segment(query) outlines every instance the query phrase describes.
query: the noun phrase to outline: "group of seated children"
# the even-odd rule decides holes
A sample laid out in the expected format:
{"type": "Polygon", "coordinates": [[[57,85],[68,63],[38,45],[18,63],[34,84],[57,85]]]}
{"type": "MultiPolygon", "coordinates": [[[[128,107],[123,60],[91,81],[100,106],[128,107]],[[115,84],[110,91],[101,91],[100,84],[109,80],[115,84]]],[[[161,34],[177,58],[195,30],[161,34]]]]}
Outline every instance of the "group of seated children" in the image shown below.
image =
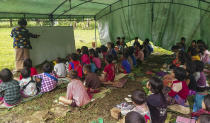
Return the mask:
{"type": "Polygon", "coordinates": [[[67,97],[60,97],[59,101],[63,103],[77,106],[81,106],[87,104],[90,100],[92,96],[91,93],[95,93],[99,91],[98,89],[101,85],[101,83],[114,83],[116,73],[121,72],[126,74],[130,73],[134,66],[137,66],[139,60],[141,63],[147,55],[148,56],[152,51],[152,48],[150,44],[148,38],[141,46],[136,37],[135,41],[134,46],[128,47],[125,43],[125,38],[122,38],[122,42],[118,37],[118,41],[120,41],[121,49],[120,49],[111,42],[107,42],[107,47],[103,45],[99,48],[93,49],[88,49],[88,47],[84,46],[75,53],[73,53],[67,57],[67,67],[61,58],[57,58],[53,69],[53,63],[47,62],[42,66],[43,73],[37,74],[36,68],[32,67],[32,62],[29,58],[24,61],[24,67],[21,71],[20,79],[19,82],[13,79],[13,75],[9,69],[3,69],[0,73],[0,79],[2,82],[0,85],[0,92],[1,106],[6,107],[11,107],[19,103],[22,97],[26,98],[37,95],[39,93],[44,93],[49,92],[55,89],[58,83],[58,78],[69,77],[71,82],[67,88],[67,97]],[[100,77],[96,74],[102,70],[103,63],[106,63],[103,73],[100,77]],[[80,81],[84,79],[84,82],[80,81]]]}
{"type": "Polygon", "coordinates": [[[205,123],[210,122],[210,96],[207,91],[209,90],[208,84],[206,80],[206,76],[204,72],[205,65],[209,63],[209,52],[207,47],[204,42],[200,40],[198,41],[193,41],[191,45],[185,53],[186,47],[185,42],[185,38],[182,38],[180,43],[172,47],[172,49],[175,53],[175,59],[169,67],[171,72],[163,77],[163,82],[159,79],[154,77],[149,80],[147,86],[150,90],[153,93],[147,97],[145,103],[143,103],[145,99],[143,92],[139,91],[135,91],[132,96],[132,100],[135,106],[134,110],[126,115],[125,120],[126,123],[138,122],[141,123],[148,123],[149,116],[151,118],[150,122],[157,123],[164,123],[166,119],[167,113],[167,107],[175,104],[181,106],[185,109],[184,107],[189,107],[187,100],[188,96],[195,95],[193,109],[193,113],[191,113],[191,117],[197,120],[198,123],[205,123]]]}

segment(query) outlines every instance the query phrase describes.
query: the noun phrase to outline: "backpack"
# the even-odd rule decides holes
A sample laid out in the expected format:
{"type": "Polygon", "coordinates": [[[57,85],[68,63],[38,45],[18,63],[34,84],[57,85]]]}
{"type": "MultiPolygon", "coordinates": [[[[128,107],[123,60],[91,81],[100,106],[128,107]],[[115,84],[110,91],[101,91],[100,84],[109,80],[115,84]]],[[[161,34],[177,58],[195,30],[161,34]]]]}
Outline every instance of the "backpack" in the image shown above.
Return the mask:
{"type": "Polygon", "coordinates": [[[31,79],[27,84],[22,87],[24,91],[26,89],[29,84],[34,83],[36,86],[37,92],[40,92],[41,89],[39,88],[38,83],[36,83],[33,79],[33,77],[31,77],[31,79]]]}

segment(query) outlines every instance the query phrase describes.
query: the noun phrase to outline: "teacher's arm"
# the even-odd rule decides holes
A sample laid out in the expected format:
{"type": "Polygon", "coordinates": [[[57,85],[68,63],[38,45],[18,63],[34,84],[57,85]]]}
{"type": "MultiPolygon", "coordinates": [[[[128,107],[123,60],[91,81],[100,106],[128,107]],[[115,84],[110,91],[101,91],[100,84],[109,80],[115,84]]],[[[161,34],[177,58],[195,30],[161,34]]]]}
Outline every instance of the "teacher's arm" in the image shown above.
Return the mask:
{"type": "Polygon", "coordinates": [[[29,33],[29,36],[32,38],[39,38],[40,36],[40,35],[29,33]]]}

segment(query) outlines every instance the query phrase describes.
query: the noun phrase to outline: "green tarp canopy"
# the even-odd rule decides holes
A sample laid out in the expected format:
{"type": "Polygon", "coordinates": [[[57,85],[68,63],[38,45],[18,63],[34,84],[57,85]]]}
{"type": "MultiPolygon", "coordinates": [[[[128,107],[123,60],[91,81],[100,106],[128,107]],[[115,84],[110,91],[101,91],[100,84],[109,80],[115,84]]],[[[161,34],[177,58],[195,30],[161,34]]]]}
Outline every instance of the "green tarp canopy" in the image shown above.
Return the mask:
{"type": "Polygon", "coordinates": [[[19,18],[38,19],[48,19],[52,20],[57,19],[68,19],[75,18],[73,19],[89,18],[96,19],[99,23],[99,27],[100,39],[102,43],[110,41],[115,41],[117,36],[125,36],[127,41],[133,40],[137,36],[141,39],[149,38],[155,44],[164,48],[169,49],[177,42],[179,42],[181,37],[186,37],[188,46],[193,39],[195,40],[202,39],[210,46],[210,0],[0,0],[0,19],[15,19],[19,18]]]}

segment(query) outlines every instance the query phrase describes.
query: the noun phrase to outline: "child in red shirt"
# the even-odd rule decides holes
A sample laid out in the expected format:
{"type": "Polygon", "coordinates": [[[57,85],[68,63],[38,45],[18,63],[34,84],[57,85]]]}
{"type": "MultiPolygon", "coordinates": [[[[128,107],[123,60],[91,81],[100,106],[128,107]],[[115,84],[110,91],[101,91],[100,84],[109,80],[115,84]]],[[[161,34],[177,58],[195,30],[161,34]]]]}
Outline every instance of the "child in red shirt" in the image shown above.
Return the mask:
{"type": "MultiPolygon", "coordinates": [[[[33,76],[38,74],[36,68],[32,67],[32,60],[31,59],[27,59],[25,60],[24,61],[23,66],[26,68],[30,69],[31,73],[30,76],[33,76]]],[[[22,76],[21,74],[19,78],[21,81],[23,77],[22,76]]]]}
{"type": "Polygon", "coordinates": [[[176,67],[171,74],[174,78],[175,78],[177,79],[173,81],[171,86],[171,90],[168,94],[169,96],[168,101],[171,103],[169,104],[177,103],[181,105],[185,106],[185,103],[187,98],[189,94],[189,89],[185,81],[186,77],[186,72],[184,68],[176,67]]]}
{"type": "Polygon", "coordinates": [[[82,66],[78,60],[78,55],[76,53],[72,53],[71,58],[71,62],[69,64],[69,71],[73,70],[77,71],[79,79],[80,78],[82,78],[82,66]]]}
{"type": "Polygon", "coordinates": [[[113,82],[115,78],[115,65],[112,63],[113,59],[112,55],[108,55],[107,57],[106,55],[106,61],[105,59],[106,65],[103,72],[105,74],[101,77],[101,81],[104,82],[113,82]]]}

